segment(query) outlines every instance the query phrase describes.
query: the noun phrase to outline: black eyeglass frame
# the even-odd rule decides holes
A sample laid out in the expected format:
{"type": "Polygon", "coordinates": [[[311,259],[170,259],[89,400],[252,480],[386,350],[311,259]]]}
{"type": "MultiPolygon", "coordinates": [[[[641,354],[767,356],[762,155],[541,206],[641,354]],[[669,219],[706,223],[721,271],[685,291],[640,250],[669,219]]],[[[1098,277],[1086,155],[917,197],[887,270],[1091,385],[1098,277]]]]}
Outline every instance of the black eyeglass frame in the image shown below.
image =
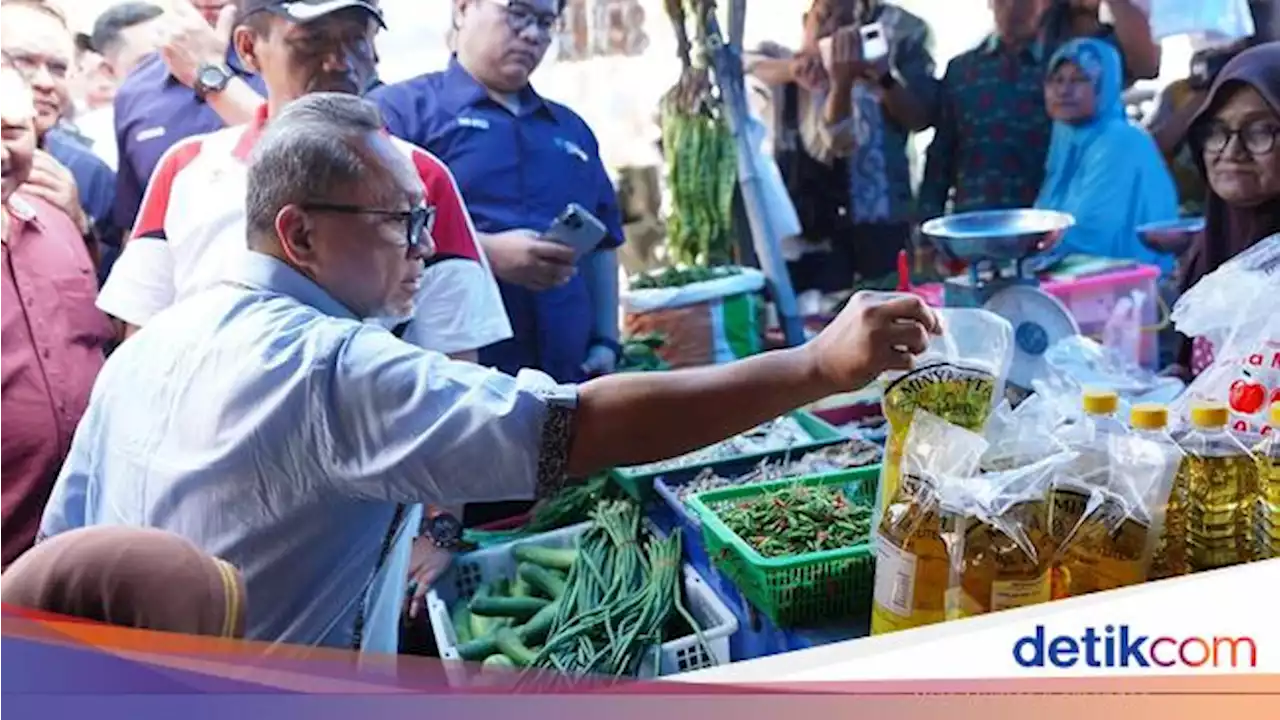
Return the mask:
{"type": "Polygon", "coordinates": [[[1272,121],[1261,119],[1250,122],[1240,128],[1231,128],[1220,122],[1212,122],[1206,125],[1199,139],[1202,147],[1205,151],[1216,155],[1225,152],[1233,140],[1239,139],[1246,151],[1252,155],[1265,155],[1275,150],[1278,138],[1280,138],[1280,127],[1272,121]],[[1256,147],[1252,147],[1246,134],[1259,133],[1253,137],[1269,138],[1264,147],[1260,145],[1256,147]],[[1211,138],[1221,132],[1214,143],[1211,138]]]}
{"type": "MultiPolygon", "coordinates": [[[[428,237],[433,232],[436,213],[436,208],[425,203],[421,203],[407,211],[391,210],[348,204],[320,202],[311,202],[298,205],[301,209],[309,211],[326,212],[354,215],[368,215],[398,219],[406,223],[406,240],[405,249],[407,257],[424,245],[424,237],[428,237]]],[[[427,254],[433,251],[433,240],[426,240],[427,254]]]]}

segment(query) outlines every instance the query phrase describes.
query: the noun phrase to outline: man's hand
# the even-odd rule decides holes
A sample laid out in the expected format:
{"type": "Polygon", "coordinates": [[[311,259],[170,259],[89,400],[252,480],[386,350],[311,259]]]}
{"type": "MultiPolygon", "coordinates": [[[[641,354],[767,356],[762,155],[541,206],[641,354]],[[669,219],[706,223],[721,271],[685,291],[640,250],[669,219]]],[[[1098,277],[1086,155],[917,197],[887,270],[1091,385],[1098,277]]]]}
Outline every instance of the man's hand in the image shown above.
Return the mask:
{"type": "Polygon", "coordinates": [[[452,553],[435,545],[428,537],[420,536],[414,539],[411,551],[409,580],[413,586],[413,594],[408,609],[408,614],[411,619],[416,619],[424,608],[426,595],[435,581],[452,563],[452,553]]]}
{"type": "Polygon", "coordinates": [[[50,154],[37,148],[34,153],[32,168],[27,183],[22,186],[22,192],[38,197],[63,210],[71,219],[82,235],[86,235],[90,230],[88,218],[80,204],[78,188],[73,174],[50,154]]]}
{"type": "Polygon", "coordinates": [[[843,88],[851,87],[855,80],[870,71],[870,65],[863,60],[861,37],[858,26],[846,26],[838,29],[832,36],[831,65],[829,70],[832,82],[835,86],[843,88]]]}
{"type": "Polygon", "coordinates": [[[483,236],[481,240],[495,274],[502,280],[537,291],[545,290],[563,285],[576,274],[574,250],[561,244],[541,239],[536,232],[525,229],[516,229],[496,234],[483,236]]]}
{"type": "Polygon", "coordinates": [[[837,392],[841,392],[863,387],[885,371],[911,369],[914,357],[926,349],[930,336],[941,333],[940,317],[917,296],[885,293],[859,292],[853,296],[839,315],[806,348],[819,376],[837,392]]]}
{"type": "Polygon", "coordinates": [[[189,2],[182,1],[171,4],[159,52],[174,78],[188,87],[194,87],[199,66],[206,64],[219,64],[224,62],[236,20],[237,3],[230,3],[221,9],[216,26],[211,27],[189,2]]]}
{"type": "Polygon", "coordinates": [[[589,350],[585,361],[582,366],[582,370],[588,378],[610,374],[616,370],[618,358],[614,350],[603,345],[592,345],[589,350]]]}

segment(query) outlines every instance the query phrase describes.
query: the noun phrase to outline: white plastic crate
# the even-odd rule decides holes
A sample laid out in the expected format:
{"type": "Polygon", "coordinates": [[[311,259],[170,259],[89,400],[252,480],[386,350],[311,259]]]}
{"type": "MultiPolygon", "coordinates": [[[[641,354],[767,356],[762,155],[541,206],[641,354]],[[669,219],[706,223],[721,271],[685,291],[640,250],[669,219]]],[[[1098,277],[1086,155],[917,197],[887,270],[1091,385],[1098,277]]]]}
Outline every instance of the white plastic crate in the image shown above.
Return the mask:
{"type": "MultiPolygon", "coordinates": [[[[460,599],[469,599],[480,585],[502,578],[514,580],[518,563],[511,552],[517,544],[527,544],[559,548],[572,547],[579,535],[589,527],[588,522],[508,543],[475,551],[456,557],[450,569],[436,581],[425,599],[434,637],[451,684],[461,686],[468,682],[468,669],[456,652],[457,640],[449,609],[460,599]]],[[[639,676],[671,675],[725,664],[730,661],[729,639],[738,629],[737,619],[691,565],[683,564],[683,574],[686,608],[700,626],[706,645],[704,650],[695,634],[665,642],[661,645],[659,668],[653,668],[652,654],[646,654],[639,676]]],[[[645,521],[651,532],[661,534],[645,521]]]]}

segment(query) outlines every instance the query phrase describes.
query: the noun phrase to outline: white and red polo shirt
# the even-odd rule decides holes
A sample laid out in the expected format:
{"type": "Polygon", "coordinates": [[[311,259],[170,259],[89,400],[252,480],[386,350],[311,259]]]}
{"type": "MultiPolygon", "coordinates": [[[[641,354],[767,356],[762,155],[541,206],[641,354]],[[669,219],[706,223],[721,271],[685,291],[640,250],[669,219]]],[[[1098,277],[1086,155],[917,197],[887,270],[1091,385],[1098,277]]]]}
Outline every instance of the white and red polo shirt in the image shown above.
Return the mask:
{"type": "MultiPolygon", "coordinates": [[[[252,123],[186,139],[173,146],[160,161],[148,185],[133,231],[96,302],[103,311],[132,325],[144,326],[154,315],[183,298],[221,281],[237,256],[247,251],[245,204],[249,155],[267,123],[265,103],[252,123]]],[[[433,236],[436,252],[428,259],[413,318],[403,336],[407,342],[442,353],[466,352],[509,338],[513,334],[496,284],[453,176],[441,160],[413,145],[392,137],[393,143],[413,161],[424,184],[427,202],[436,208],[433,236]]]]}

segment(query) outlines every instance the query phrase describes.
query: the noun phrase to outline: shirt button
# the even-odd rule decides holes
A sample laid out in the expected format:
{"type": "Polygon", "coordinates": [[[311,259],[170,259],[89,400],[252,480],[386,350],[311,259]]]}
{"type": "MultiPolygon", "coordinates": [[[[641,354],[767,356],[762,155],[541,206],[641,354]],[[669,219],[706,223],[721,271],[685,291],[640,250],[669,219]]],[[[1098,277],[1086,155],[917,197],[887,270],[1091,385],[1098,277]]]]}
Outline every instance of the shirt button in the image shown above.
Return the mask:
{"type": "Polygon", "coordinates": [[[51,354],[50,349],[46,348],[41,351],[43,352],[42,353],[43,357],[47,359],[50,358],[51,354]]]}

